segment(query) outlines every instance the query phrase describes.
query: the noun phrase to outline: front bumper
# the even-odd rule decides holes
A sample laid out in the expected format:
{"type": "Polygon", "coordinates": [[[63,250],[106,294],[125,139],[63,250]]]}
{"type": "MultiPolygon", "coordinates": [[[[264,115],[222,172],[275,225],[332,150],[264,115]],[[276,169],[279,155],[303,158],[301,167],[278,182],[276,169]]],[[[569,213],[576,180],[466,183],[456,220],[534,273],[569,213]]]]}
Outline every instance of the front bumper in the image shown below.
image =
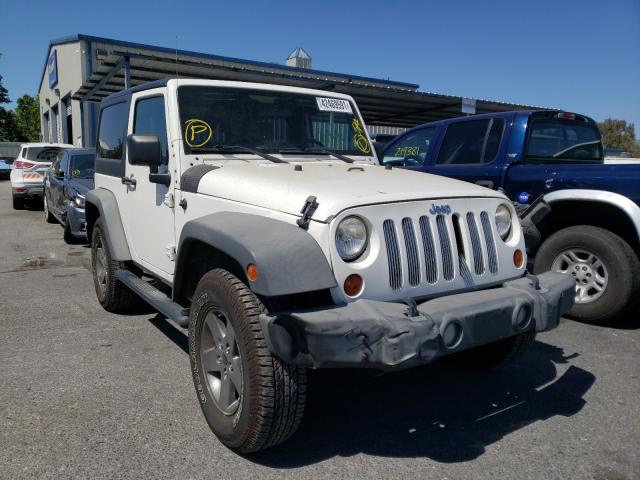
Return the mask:
{"type": "Polygon", "coordinates": [[[272,315],[265,314],[259,317],[271,352],[286,362],[315,368],[338,367],[361,367],[387,370],[400,369],[431,362],[438,357],[489,343],[529,331],[547,331],[559,325],[560,317],[572,307],[575,293],[575,283],[571,276],[549,272],[536,277],[530,276],[504,283],[501,287],[440,297],[415,305],[367,300],[359,300],[345,305],[318,310],[310,310],[272,315]]]}
{"type": "Polygon", "coordinates": [[[86,238],[86,231],[85,208],[79,208],[74,205],[67,207],[67,216],[69,223],[72,235],[79,238],[86,238]]]}

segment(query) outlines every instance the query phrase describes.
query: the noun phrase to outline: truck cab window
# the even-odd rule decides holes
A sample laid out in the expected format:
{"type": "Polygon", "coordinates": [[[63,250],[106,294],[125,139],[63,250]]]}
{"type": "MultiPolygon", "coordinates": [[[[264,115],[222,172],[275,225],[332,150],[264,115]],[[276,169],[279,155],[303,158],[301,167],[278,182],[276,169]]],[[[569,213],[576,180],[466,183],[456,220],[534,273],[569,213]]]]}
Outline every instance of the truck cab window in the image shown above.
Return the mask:
{"type": "Polygon", "coordinates": [[[166,165],[168,161],[168,146],[166,130],[167,130],[165,116],[164,101],[164,97],[160,96],[146,98],[139,100],[136,104],[133,131],[134,134],[147,135],[153,135],[159,138],[161,146],[162,160],[161,164],[166,165]]]}
{"type": "Polygon", "coordinates": [[[487,130],[491,120],[474,120],[450,124],[447,129],[439,155],[437,160],[437,164],[444,165],[464,165],[486,163],[492,161],[495,155],[491,158],[483,154],[487,130]]]}
{"type": "Polygon", "coordinates": [[[603,159],[603,153],[599,131],[595,125],[577,120],[568,120],[556,118],[539,118],[533,120],[527,147],[527,157],[531,159],[558,160],[590,160],[597,161],[603,159]]]}
{"type": "Polygon", "coordinates": [[[383,164],[387,164],[405,166],[417,166],[424,165],[433,141],[437,128],[435,127],[429,127],[418,130],[403,137],[398,141],[392,144],[386,151],[382,160],[383,164]]]}

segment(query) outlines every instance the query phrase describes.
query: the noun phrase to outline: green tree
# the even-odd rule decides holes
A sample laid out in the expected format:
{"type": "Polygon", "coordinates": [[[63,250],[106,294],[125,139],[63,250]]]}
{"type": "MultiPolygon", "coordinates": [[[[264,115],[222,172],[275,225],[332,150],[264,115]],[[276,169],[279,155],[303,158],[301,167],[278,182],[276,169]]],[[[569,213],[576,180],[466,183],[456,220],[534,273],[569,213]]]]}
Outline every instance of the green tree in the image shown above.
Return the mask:
{"type": "Polygon", "coordinates": [[[20,137],[23,137],[18,141],[37,142],[40,138],[40,125],[39,104],[37,96],[23,95],[22,97],[18,98],[15,113],[16,122],[20,137]]]}
{"type": "Polygon", "coordinates": [[[7,89],[3,86],[2,81],[3,78],[1,74],[0,77],[0,104],[3,103],[10,103],[10,99],[9,98],[7,89]]]}
{"type": "Polygon", "coordinates": [[[605,147],[620,148],[630,153],[635,157],[640,157],[640,147],[635,139],[635,129],[633,123],[629,123],[625,120],[613,119],[609,118],[598,124],[602,136],[602,140],[605,147]]]}

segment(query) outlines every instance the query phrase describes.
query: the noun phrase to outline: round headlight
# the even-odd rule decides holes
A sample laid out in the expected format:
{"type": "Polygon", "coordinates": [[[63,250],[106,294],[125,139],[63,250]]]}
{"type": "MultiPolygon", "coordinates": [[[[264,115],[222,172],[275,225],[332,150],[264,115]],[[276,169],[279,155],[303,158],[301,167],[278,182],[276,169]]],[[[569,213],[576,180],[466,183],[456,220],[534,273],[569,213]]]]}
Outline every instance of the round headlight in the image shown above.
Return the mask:
{"type": "Polygon", "coordinates": [[[368,234],[366,226],[363,220],[355,216],[350,216],[341,221],[337,228],[335,237],[337,250],[341,258],[346,261],[351,261],[357,259],[363,253],[366,248],[368,240],[368,234]]]}
{"type": "Polygon", "coordinates": [[[512,217],[510,209],[506,205],[502,204],[497,207],[495,215],[495,222],[498,233],[503,240],[506,240],[511,230],[512,221],[512,217]]]}

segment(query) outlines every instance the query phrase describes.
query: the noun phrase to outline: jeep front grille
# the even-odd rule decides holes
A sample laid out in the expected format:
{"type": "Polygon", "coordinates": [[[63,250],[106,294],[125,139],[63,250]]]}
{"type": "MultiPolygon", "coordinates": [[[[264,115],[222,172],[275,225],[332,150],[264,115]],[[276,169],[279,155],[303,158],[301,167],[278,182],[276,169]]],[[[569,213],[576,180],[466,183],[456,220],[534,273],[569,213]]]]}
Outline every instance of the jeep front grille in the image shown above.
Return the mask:
{"type": "Polygon", "coordinates": [[[474,212],[453,215],[439,214],[434,216],[422,215],[416,220],[410,217],[401,218],[399,230],[394,219],[386,219],[383,223],[383,230],[389,273],[389,285],[394,290],[402,289],[405,280],[412,287],[424,284],[434,284],[440,281],[453,281],[459,275],[467,288],[473,286],[474,280],[487,274],[485,264],[491,276],[498,273],[497,253],[489,216],[486,211],[481,211],[479,220],[474,212]],[[416,229],[420,232],[417,236],[416,229]]]}

